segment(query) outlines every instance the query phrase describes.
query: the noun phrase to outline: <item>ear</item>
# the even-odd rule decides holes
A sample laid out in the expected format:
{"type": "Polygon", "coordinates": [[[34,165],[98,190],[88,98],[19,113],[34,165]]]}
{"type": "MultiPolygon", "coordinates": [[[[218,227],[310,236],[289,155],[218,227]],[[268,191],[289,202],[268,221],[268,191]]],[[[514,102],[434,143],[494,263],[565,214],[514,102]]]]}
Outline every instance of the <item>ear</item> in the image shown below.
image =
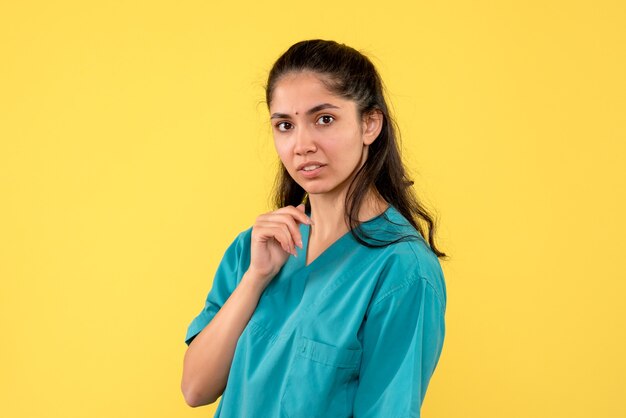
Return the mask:
{"type": "Polygon", "coordinates": [[[377,138],[380,133],[382,129],[383,123],[383,113],[378,109],[376,109],[363,116],[362,125],[362,136],[364,145],[370,145],[377,138]]]}

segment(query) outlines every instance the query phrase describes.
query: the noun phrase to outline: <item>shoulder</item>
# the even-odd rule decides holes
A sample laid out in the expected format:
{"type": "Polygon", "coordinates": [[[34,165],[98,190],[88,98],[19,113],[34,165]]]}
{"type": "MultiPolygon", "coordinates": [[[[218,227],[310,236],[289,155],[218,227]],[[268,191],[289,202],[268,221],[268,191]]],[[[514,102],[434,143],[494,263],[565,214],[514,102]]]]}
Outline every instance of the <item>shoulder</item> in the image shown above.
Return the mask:
{"type": "Polygon", "coordinates": [[[243,230],[236,234],[236,235],[230,242],[226,248],[222,259],[222,263],[239,264],[241,269],[250,262],[250,249],[252,226],[243,230]]]}
{"type": "Polygon", "coordinates": [[[388,214],[383,227],[385,239],[391,238],[395,239],[402,238],[401,240],[378,250],[375,260],[379,267],[378,281],[373,299],[376,301],[397,290],[415,285],[425,284],[433,289],[444,310],[447,298],[445,280],[442,268],[438,258],[421,235],[393,206],[388,214]]]}
{"type": "Polygon", "coordinates": [[[241,231],[236,235],[235,240],[236,243],[241,246],[250,246],[250,240],[253,226],[251,226],[241,231]]]}

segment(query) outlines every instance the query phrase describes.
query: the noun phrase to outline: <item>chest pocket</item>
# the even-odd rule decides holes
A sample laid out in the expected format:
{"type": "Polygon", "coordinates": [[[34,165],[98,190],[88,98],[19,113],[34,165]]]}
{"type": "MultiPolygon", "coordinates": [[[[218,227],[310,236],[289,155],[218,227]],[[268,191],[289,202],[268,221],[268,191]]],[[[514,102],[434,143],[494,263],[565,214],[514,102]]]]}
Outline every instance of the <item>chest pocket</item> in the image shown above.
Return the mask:
{"type": "Polygon", "coordinates": [[[362,351],[343,348],[320,342],[302,336],[296,338],[296,351],[287,373],[285,390],[281,400],[281,408],[287,418],[298,418],[303,417],[312,418],[325,417],[342,418],[351,416],[353,399],[357,384],[362,351]]]}

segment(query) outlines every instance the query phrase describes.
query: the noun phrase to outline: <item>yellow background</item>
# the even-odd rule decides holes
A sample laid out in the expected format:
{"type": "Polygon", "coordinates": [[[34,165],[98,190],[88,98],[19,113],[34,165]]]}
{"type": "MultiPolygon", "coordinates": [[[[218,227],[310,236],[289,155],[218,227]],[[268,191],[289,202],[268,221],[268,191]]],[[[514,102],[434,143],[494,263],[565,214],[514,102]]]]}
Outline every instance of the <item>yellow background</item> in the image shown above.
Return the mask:
{"type": "Polygon", "coordinates": [[[448,287],[447,334],[441,360],[430,385],[422,411],[425,417],[493,418],[512,417],[626,417],[625,193],[626,187],[626,4],[622,1],[471,1],[399,2],[193,2],[117,1],[95,2],[3,1],[0,11],[0,417],[208,417],[218,404],[198,409],[187,408],[179,389],[186,327],[202,307],[219,260],[235,234],[251,225],[257,215],[269,209],[268,196],[277,164],[262,89],[272,63],[291,43],[310,38],[334,39],[368,54],[381,71],[402,132],[404,154],[420,194],[439,219],[438,245],[452,257],[443,265],[448,287]]]}

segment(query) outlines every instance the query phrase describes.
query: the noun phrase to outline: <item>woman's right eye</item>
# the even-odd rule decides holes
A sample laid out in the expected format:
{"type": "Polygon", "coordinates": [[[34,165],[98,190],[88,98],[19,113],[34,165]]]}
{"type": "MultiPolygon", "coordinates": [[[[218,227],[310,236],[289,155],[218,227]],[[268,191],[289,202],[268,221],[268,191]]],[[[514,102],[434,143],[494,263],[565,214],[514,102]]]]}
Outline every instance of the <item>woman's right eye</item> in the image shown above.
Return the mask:
{"type": "Polygon", "coordinates": [[[279,131],[284,132],[287,130],[285,129],[281,129],[281,126],[283,126],[283,124],[292,125],[288,122],[281,122],[277,124],[276,123],[276,128],[277,127],[279,131]]]}

